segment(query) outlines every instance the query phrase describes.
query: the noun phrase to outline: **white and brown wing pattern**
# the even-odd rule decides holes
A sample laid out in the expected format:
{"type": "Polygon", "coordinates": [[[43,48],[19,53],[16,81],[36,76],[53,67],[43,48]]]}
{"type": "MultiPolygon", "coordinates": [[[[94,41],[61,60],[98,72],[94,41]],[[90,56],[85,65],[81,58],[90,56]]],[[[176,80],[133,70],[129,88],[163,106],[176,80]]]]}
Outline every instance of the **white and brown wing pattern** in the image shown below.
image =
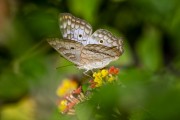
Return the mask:
{"type": "Polygon", "coordinates": [[[123,42],[122,38],[119,38],[117,37],[107,30],[103,29],[99,29],[97,30],[92,34],[88,40],[88,43],[91,44],[99,44],[109,47],[116,47],[122,55],[123,51],[123,42]]]}
{"type": "Polygon", "coordinates": [[[62,39],[56,38],[52,38],[47,40],[50,45],[59,53],[65,58],[73,63],[77,65],[81,65],[79,63],[80,59],[80,55],[83,45],[80,43],[72,40],[62,39]]]}
{"type": "Polygon", "coordinates": [[[87,41],[89,37],[92,33],[92,29],[91,25],[87,22],[68,13],[61,13],[59,19],[60,30],[64,39],[68,39],[77,41],[83,44],[84,45],[88,44],[87,43],[87,41]]]}
{"type": "Polygon", "coordinates": [[[109,64],[111,62],[118,59],[119,57],[122,53],[118,51],[119,50],[115,47],[109,47],[102,45],[92,44],[90,44],[88,45],[84,47],[83,47],[82,51],[80,55],[80,64],[83,65],[78,67],[81,69],[83,69],[90,70],[98,68],[102,68],[109,64]]]}
{"type": "MultiPolygon", "coordinates": [[[[101,44],[105,46],[111,47],[114,46],[119,46],[117,45],[122,44],[122,39],[118,38],[112,34],[112,33],[107,30],[103,29],[100,29],[96,30],[92,35],[92,27],[89,23],[84,20],[81,19],[74,16],[69,13],[60,13],[59,21],[60,29],[61,32],[64,39],[68,39],[80,42],[81,43],[84,45],[93,44],[101,44]]],[[[118,48],[122,51],[123,51],[122,48],[118,48]]]]}

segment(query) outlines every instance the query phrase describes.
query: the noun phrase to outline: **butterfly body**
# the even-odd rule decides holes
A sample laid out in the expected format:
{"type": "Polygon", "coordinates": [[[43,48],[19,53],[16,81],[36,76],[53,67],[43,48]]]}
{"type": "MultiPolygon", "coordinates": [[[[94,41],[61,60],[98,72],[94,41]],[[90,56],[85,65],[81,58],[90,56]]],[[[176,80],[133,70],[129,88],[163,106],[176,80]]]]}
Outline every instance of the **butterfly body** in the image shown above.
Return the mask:
{"type": "Polygon", "coordinates": [[[100,29],[96,30],[92,35],[92,28],[90,24],[85,21],[71,15],[72,14],[66,13],[62,13],[59,20],[60,22],[60,30],[62,34],[63,38],[63,39],[56,38],[48,39],[49,44],[55,49],[64,57],[68,60],[75,64],[76,64],[79,69],[85,69],[86,71],[99,68],[102,68],[106,66],[111,62],[117,60],[123,53],[123,42],[121,38],[117,38],[117,37],[113,35],[109,31],[102,29],[100,29]]]}

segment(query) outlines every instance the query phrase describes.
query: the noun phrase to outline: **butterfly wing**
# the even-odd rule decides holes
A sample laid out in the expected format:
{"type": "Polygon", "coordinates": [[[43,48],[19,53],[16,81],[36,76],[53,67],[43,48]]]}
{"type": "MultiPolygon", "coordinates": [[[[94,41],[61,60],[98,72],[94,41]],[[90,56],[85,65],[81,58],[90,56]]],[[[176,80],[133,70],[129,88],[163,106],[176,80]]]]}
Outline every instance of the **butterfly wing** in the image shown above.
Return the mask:
{"type": "Polygon", "coordinates": [[[77,65],[79,65],[80,57],[81,50],[83,45],[82,44],[72,40],[62,39],[56,38],[52,38],[47,40],[50,45],[59,53],[65,58],[71,62],[77,65]]]}
{"type": "Polygon", "coordinates": [[[90,44],[99,44],[109,47],[118,47],[116,48],[120,51],[119,52],[123,53],[123,46],[122,48],[123,44],[123,40],[120,38],[118,38],[112,34],[112,33],[107,30],[103,29],[99,29],[97,30],[89,37],[88,42],[90,44]]]}
{"type": "Polygon", "coordinates": [[[83,66],[79,67],[87,70],[89,70],[98,68],[102,68],[109,64],[112,61],[117,60],[122,53],[118,51],[119,50],[115,47],[109,47],[102,45],[92,44],[90,44],[88,45],[83,48],[80,56],[81,56],[80,62],[83,66]]]}
{"type": "Polygon", "coordinates": [[[60,26],[60,30],[64,39],[68,39],[80,42],[81,43],[84,45],[88,44],[87,43],[88,38],[89,38],[92,33],[92,28],[90,24],[85,21],[74,16],[68,13],[61,13],[59,19],[60,26]]]}

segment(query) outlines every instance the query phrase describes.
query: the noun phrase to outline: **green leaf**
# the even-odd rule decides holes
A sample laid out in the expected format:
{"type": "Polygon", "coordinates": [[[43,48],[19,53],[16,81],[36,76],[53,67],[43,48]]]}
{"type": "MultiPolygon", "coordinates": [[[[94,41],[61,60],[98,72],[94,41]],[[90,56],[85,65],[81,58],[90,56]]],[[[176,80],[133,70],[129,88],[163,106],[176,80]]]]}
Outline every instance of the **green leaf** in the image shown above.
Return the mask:
{"type": "Polygon", "coordinates": [[[93,106],[87,102],[86,102],[79,104],[76,108],[76,112],[78,120],[89,120],[90,119],[92,114],[93,114],[93,106]]]}
{"type": "Polygon", "coordinates": [[[162,43],[161,34],[158,30],[152,27],[148,27],[144,30],[143,34],[139,40],[138,42],[137,40],[136,46],[136,50],[140,61],[140,65],[141,65],[145,68],[152,71],[155,71],[161,68],[159,67],[162,67],[163,63],[162,46],[162,43]]]}
{"type": "Polygon", "coordinates": [[[92,23],[93,22],[95,18],[94,19],[94,15],[97,10],[101,0],[89,0],[91,1],[85,0],[68,0],[68,5],[72,13],[76,13],[79,17],[82,16],[87,20],[85,21],[88,21],[92,23]]]}

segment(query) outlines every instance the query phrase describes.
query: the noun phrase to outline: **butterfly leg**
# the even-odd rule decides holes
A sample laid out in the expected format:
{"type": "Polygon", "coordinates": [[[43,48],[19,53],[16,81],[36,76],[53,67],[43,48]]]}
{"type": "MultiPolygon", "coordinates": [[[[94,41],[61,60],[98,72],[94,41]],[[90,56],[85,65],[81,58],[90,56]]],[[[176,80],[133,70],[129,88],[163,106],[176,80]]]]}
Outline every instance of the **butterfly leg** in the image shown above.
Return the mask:
{"type": "Polygon", "coordinates": [[[91,70],[92,73],[95,73],[93,72],[95,71],[91,70]]]}
{"type": "Polygon", "coordinates": [[[91,76],[86,73],[90,70],[87,70],[83,72],[83,74],[91,78],[93,78],[91,76]]]}
{"type": "Polygon", "coordinates": [[[91,70],[93,76],[94,73],[94,72],[95,71],[91,70]]]}

